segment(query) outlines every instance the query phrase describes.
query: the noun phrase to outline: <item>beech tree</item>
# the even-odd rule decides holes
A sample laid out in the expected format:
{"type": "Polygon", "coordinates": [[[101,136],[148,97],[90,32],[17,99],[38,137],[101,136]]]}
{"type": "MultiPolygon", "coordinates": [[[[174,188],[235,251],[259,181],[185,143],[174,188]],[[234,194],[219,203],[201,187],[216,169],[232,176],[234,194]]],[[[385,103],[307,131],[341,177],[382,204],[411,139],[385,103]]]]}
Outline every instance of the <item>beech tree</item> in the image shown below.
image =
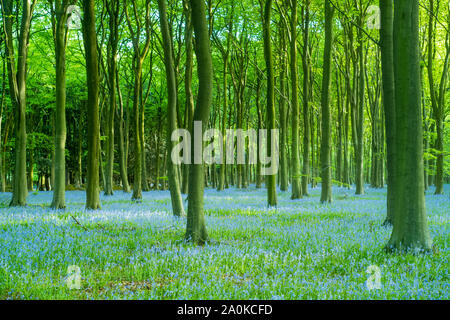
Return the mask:
{"type": "MultiPolygon", "coordinates": [[[[261,8],[263,20],[264,55],[266,63],[267,83],[267,104],[266,109],[267,119],[267,123],[266,127],[268,131],[267,138],[267,154],[270,156],[274,156],[277,151],[272,149],[272,129],[276,129],[275,122],[274,87],[273,59],[272,57],[271,32],[270,27],[271,22],[272,0],[266,0],[263,9],[261,3],[261,8]]],[[[278,202],[277,200],[276,185],[276,174],[272,174],[270,175],[266,175],[266,182],[268,206],[276,206],[278,202]]]]}
{"type": "Polygon", "coordinates": [[[54,182],[53,199],[50,208],[59,209],[65,208],[65,196],[66,174],[65,166],[66,164],[65,158],[66,136],[66,70],[66,61],[65,52],[68,39],[68,19],[71,14],[68,10],[69,5],[73,5],[74,1],[63,0],[50,1],[52,16],[52,22],[55,50],[55,54],[56,62],[55,66],[56,74],[56,97],[55,120],[55,150],[54,165],[55,171],[54,182]]]}
{"type": "MultiPolygon", "coordinates": [[[[168,89],[168,103],[167,110],[168,114],[167,141],[167,149],[172,150],[175,145],[171,138],[172,134],[177,128],[176,107],[177,95],[175,73],[172,56],[172,42],[167,19],[167,12],[165,0],[158,0],[159,16],[164,49],[164,61],[165,65],[168,89]]],[[[168,160],[168,167],[169,189],[171,194],[172,208],[173,214],[176,216],[181,216],[185,214],[182,201],[178,171],[178,165],[174,164],[172,160],[168,160]]]]}
{"type": "Polygon", "coordinates": [[[125,5],[125,14],[127,23],[132,41],[134,53],[133,60],[134,84],[133,109],[134,123],[134,151],[135,161],[134,170],[133,191],[132,200],[142,201],[142,179],[144,154],[143,143],[143,110],[144,106],[142,102],[142,70],[144,61],[149,52],[151,37],[150,6],[150,0],[145,0],[145,5],[144,21],[142,22],[138,12],[138,5],[136,0],[131,0],[129,3],[133,16],[129,14],[127,5],[125,5]],[[144,44],[141,46],[141,39],[144,33],[144,44]]]}
{"type": "Polygon", "coordinates": [[[325,42],[323,58],[323,69],[322,92],[321,100],[322,120],[322,133],[320,159],[322,184],[320,201],[323,203],[332,201],[332,191],[330,151],[331,143],[330,94],[331,72],[331,59],[333,39],[333,23],[334,7],[331,6],[329,0],[325,0],[325,42]]]}
{"type": "Polygon", "coordinates": [[[395,176],[397,180],[395,184],[395,207],[393,231],[387,247],[393,250],[418,249],[431,250],[431,241],[428,228],[425,206],[423,164],[423,146],[421,100],[420,78],[419,29],[419,0],[395,1],[394,20],[394,41],[393,52],[395,92],[395,176]]]}
{"type": "Polygon", "coordinates": [[[99,194],[100,190],[99,181],[99,158],[100,154],[99,145],[100,138],[99,121],[99,103],[98,99],[99,91],[99,77],[97,43],[96,30],[95,5],[94,0],[83,0],[84,19],[83,20],[83,34],[86,62],[87,85],[88,91],[88,100],[86,105],[87,109],[88,131],[88,148],[87,171],[86,202],[86,208],[94,210],[100,209],[100,199],[99,194]]]}
{"type": "MultiPolygon", "coordinates": [[[[191,10],[191,14],[195,37],[195,50],[197,61],[197,69],[199,85],[195,109],[193,117],[193,121],[199,121],[203,129],[207,128],[212,97],[213,73],[211,52],[210,51],[210,41],[206,16],[206,9],[204,0],[190,0],[191,10]]],[[[188,210],[186,232],[185,238],[190,241],[197,244],[205,243],[209,238],[206,228],[204,216],[203,205],[204,201],[203,197],[204,191],[204,165],[202,160],[200,164],[195,163],[189,166],[189,174],[188,210]]],[[[195,148],[191,148],[191,159],[195,159],[199,155],[195,155],[195,148]]],[[[194,133],[191,129],[191,145],[194,146],[194,133]]]]}
{"type": "Polygon", "coordinates": [[[30,34],[31,21],[36,1],[22,0],[22,12],[20,20],[20,28],[17,34],[17,42],[14,38],[13,21],[15,14],[19,9],[19,3],[12,0],[1,0],[4,33],[5,39],[6,56],[8,56],[7,63],[8,74],[11,102],[12,102],[15,114],[15,166],[12,193],[12,198],[10,202],[10,206],[25,206],[28,193],[26,173],[26,145],[27,141],[26,122],[26,86],[27,68],[28,46],[30,34]],[[16,41],[18,46],[17,59],[17,66],[15,62],[16,60],[15,46],[16,41]]]}

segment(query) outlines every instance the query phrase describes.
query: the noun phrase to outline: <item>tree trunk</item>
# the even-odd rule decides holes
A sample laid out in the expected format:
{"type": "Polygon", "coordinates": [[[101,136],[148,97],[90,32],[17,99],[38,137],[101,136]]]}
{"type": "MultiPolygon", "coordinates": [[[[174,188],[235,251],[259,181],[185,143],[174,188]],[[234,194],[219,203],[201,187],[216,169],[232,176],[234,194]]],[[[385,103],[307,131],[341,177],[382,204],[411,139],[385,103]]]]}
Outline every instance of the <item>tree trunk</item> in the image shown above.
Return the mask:
{"type": "MultiPolygon", "coordinates": [[[[172,141],[171,137],[173,131],[177,130],[176,105],[177,97],[175,71],[174,73],[172,54],[172,40],[170,34],[167,18],[166,0],[158,0],[160,24],[163,41],[164,54],[164,58],[168,90],[168,104],[167,108],[168,116],[167,139],[167,149],[170,154],[175,145],[172,141]]],[[[173,214],[176,216],[180,216],[185,215],[182,201],[178,171],[178,165],[174,164],[173,159],[168,159],[168,172],[169,188],[171,196],[172,208],[173,214]]]]}
{"type": "Polygon", "coordinates": [[[393,0],[380,0],[381,20],[380,38],[381,42],[381,58],[382,74],[383,96],[383,100],[386,136],[387,166],[387,214],[383,225],[393,225],[395,208],[394,210],[396,185],[395,170],[395,150],[396,146],[395,135],[395,90],[393,38],[393,0]]]}
{"type": "Polygon", "coordinates": [[[309,124],[310,126],[309,113],[310,115],[309,104],[310,68],[309,43],[310,5],[310,0],[305,0],[303,10],[303,23],[304,27],[303,32],[303,53],[302,57],[303,75],[303,123],[304,127],[303,134],[303,160],[302,183],[302,189],[303,195],[308,196],[308,184],[310,173],[310,131],[309,124]]]}
{"type": "MultiPolygon", "coordinates": [[[[266,0],[265,4],[263,22],[264,57],[266,62],[267,82],[267,120],[266,118],[267,124],[266,129],[268,130],[267,139],[267,154],[274,158],[278,156],[277,151],[272,149],[272,130],[276,130],[275,119],[274,92],[274,77],[273,64],[271,40],[271,29],[270,31],[271,20],[272,0],[266,0]]],[[[271,207],[277,205],[276,181],[276,173],[272,174],[266,175],[266,182],[268,206],[271,207]]]]}
{"type": "MultiPolygon", "coordinates": [[[[287,132],[287,110],[285,98],[286,84],[285,78],[286,76],[286,57],[284,53],[281,53],[281,69],[279,79],[280,90],[281,94],[279,98],[279,107],[281,132],[280,133],[280,191],[287,191],[289,183],[288,178],[288,167],[287,150],[286,150],[288,141],[287,140],[288,135],[287,132]]],[[[286,48],[284,44],[284,35],[282,35],[281,48],[282,52],[286,48]]]]}
{"type": "MultiPolygon", "coordinates": [[[[209,116],[212,97],[213,76],[212,59],[210,49],[210,43],[206,18],[206,10],[204,0],[190,0],[191,8],[191,14],[195,35],[196,42],[195,49],[197,60],[197,67],[199,86],[195,111],[193,121],[200,121],[203,129],[206,129],[209,116]]],[[[190,166],[189,173],[188,216],[187,214],[186,239],[197,244],[202,244],[209,240],[206,228],[203,209],[204,183],[204,169],[203,160],[199,163],[195,163],[190,166]]],[[[194,147],[191,147],[191,159],[195,159],[200,155],[195,155],[194,147]]],[[[194,146],[195,137],[191,130],[191,146],[194,146]]]]}
{"type": "Polygon", "coordinates": [[[67,132],[66,125],[66,114],[65,110],[66,98],[66,81],[65,50],[67,43],[67,23],[68,15],[67,10],[69,3],[65,0],[55,0],[55,13],[56,23],[54,31],[56,66],[56,95],[55,124],[55,172],[53,190],[53,199],[50,207],[54,209],[61,209],[65,208],[65,181],[66,177],[65,162],[65,156],[66,136],[67,132]]]}
{"type": "Polygon", "coordinates": [[[106,160],[105,183],[105,188],[104,193],[106,196],[113,195],[114,155],[114,126],[116,107],[116,97],[117,55],[119,36],[118,36],[120,5],[120,1],[116,0],[105,0],[105,6],[109,16],[109,33],[107,59],[108,65],[107,80],[109,83],[109,99],[106,114],[106,160]]]}
{"type": "Polygon", "coordinates": [[[298,89],[297,80],[298,76],[297,63],[297,34],[296,30],[297,22],[297,0],[291,0],[291,32],[290,55],[291,86],[291,97],[292,119],[292,130],[291,159],[292,181],[292,190],[291,199],[301,199],[303,194],[302,190],[299,151],[299,116],[298,93],[298,89]]]}
{"type": "Polygon", "coordinates": [[[88,127],[87,185],[86,192],[86,209],[91,209],[93,210],[100,209],[99,186],[99,143],[100,138],[99,125],[99,105],[98,101],[99,89],[98,59],[95,18],[95,5],[94,0],[83,0],[84,17],[83,24],[83,34],[86,57],[86,66],[88,93],[87,111],[88,127]]]}
{"type": "Polygon", "coordinates": [[[119,82],[118,72],[116,68],[116,83],[119,100],[118,123],[119,135],[118,139],[119,151],[119,164],[122,183],[122,187],[124,192],[128,193],[130,192],[130,188],[128,180],[128,174],[127,161],[126,148],[124,140],[125,139],[124,135],[124,127],[125,123],[124,119],[123,100],[119,82]]]}
{"type": "MultiPolygon", "coordinates": [[[[186,97],[185,106],[185,129],[190,130],[193,124],[194,103],[192,91],[193,50],[193,30],[191,18],[191,9],[188,1],[184,0],[184,13],[186,21],[185,37],[186,53],[185,76],[185,93],[186,97]]],[[[188,192],[189,185],[188,181],[189,177],[189,164],[183,164],[182,194],[187,194],[188,192]]],[[[226,110],[226,104],[224,104],[224,110],[226,110]]]]}
{"type": "Polygon", "coordinates": [[[27,140],[26,125],[26,85],[28,44],[32,14],[35,3],[28,0],[22,0],[22,13],[20,27],[17,40],[18,44],[17,69],[16,70],[13,33],[13,20],[16,14],[13,11],[13,0],[3,0],[1,1],[4,24],[4,28],[6,55],[9,58],[7,63],[10,92],[13,108],[15,112],[15,167],[13,181],[12,198],[9,206],[25,206],[28,193],[27,187],[26,168],[26,144],[27,140]]]}
{"type": "Polygon", "coordinates": [[[330,151],[331,139],[331,125],[330,98],[331,62],[331,58],[333,38],[333,22],[334,8],[330,6],[329,0],[325,0],[325,40],[323,64],[323,70],[322,93],[321,101],[322,111],[322,128],[321,151],[321,174],[322,184],[320,201],[323,203],[332,201],[332,189],[330,151]]]}
{"type": "Polygon", "coordinates": [[[393,231],[387,247],[391,249],[403,250],[408,249],[419,249],[430,250],[432,244],[429,234],[425,206],[423,171],[423,143],[420,86],[419,26],[419,0],[399,1],[395,3],[394,24],[394,54],[395,96],[395,126],[396,130],[395,137],[396,142],[395,169],[397,179],[395,194],[395,210],[393,231]]]}

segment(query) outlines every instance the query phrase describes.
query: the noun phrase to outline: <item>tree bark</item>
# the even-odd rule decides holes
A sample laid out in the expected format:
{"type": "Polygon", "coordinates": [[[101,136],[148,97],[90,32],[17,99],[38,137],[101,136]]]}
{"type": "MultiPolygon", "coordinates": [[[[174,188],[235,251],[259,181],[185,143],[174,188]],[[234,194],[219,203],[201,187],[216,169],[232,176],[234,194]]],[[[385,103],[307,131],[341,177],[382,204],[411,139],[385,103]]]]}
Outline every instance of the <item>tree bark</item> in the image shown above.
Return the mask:
{"type": "MultiPolygon", "coordinates": [[[[203,129],[207,128],[212,98],[213,74],[212,59],[210,49],[210,43],[206,18],[206,10],[204,0],[190,0],[191,8],[191,14],[195,36],[195,49],[197,60],[197,68],[199,87],[193,121],[200,121],[203,129]]],[[[185,238],[190,241],[196,244],[202,244],[208,241],[209,237],[206,228],[203,208],[204,198],[204,169],[203,160],[200,164],[191,164],[189,172],[188,210],[186,232],[185,238]]],[[[191,149],[191,159],[195,159],[196,156],[193,147],[191,149]]],[[[191,146],[193,146],[195,138],[191,130],[191,146]]]]}
{"type": "MultiPolygon", "coordinates": [[[[267,125],[266,127],[268,131],[267,138],[267,154],[274,157],[279,156],[276,154],[277,150],[272,150],[272,130],[276,130],[275,119],[274,92],[274,77],[271,38],[271,32],[270,28],[271,20],[272,0],[266,0],[263,15],[263,29],[264,51],[264,55],[266,63],[267,83],[267,107],[266,111],[267,115],[267,125]]],[[[271,207],[277,205],[276,180],[276,173],[271,175],[266,175],[266,182],[268,206],[271,207]]]]}
{"type": "Polygon", "coordinates": [[[419,0],[414,0],[400,1],[395,2],[394,23],[394,59],[395,91],[395,138],[396,142],[395,169],[397,181],[395,192],[395,210],[393,231],[387,247],[394,250],[417,249],[430,250],[432,245],[429,233],[425,207],[423,167],[423,145],[420,82],[419,29],[419,0]]]}
{"type": "Polygon", "coordinates": [[[291,97],[292,119],[292,133],[291,140],[292,138],[291,151],[292,189],[291,199],[301,199],[303,195],[302,190],[299,151],[299,116],[298,93],[298,85],[297,80],[298,76],[297,59],[297,34],[296,30],[297,24],[297,0],[291,0],[291,30],[290,53],[291,88],[291,97]]]}
{"type": "Polygon", "coordinates": [[[308,196],[308,184],[310,173],[310,129],[309,127],[310,123],[309,116],[310,112],[309,99],[310,71],[309,40],[310,9],[310,0],[305,0],[303,10],[303,50],[302,60],[303,72],[303,124],[304,128],[303,133],[303,160],[302,183],[302,189],[303,195],[308,196]]]}
{"type": "Polygon", "coordinates": [[[394,212],[396,183],[395,172],[395,150],[396,146],[395,135],[395,91],[393,37],[394,32],[393,17],[393,0],[380,0],[381,26],[380,32],[381,48],[382,81],[383,91],[383,107],[385,121],[386,139],[387,163],[387,214],[383,225],[392,225],[394,221],[394,212]]]}
{"type": "MultiPolygon", "coordinates": [[[[159,16],[162,36],[163,40],[164,58],[168,90],[168,104],[167,108],[168,116],[167,139],[167,149],[170,154],[175,145],[172,141],[171,137],[173,131],[177,130],[176,105],[177,97],[175,71],[174,73],[172,54],[172,40],[170,34],[167,18],[166,0],[158,0],[159,16]]],[[[168,159],[168,179],[172,205],[172,209],[174,216],[180,216],[185,215],[182,200],[178,172],[178,165],[174,164],[172,159],[168,159]]]]}
{"type": "Polygon", "coordinates": [[[86,209],[96,210],[100,208],[100,201],[99,194],[100,190],[99,183],[99,159],[100,155],[99,144],[100,139],[99,116],[99,100],[98,102],[99,90],[98,57],[95,18],[95,5],[94,0],[83,0],[84,17],[83,24],[83,32],[86,60],[86,66],[88,93],[87,109],[88,129],[87,183],[86,194],[86,209]]]}
{"type": "Polygon", "coordinates": [[[331,125],[330,98],[331,62],[331,55],[333,39],[333,21],[334,9],[330,4],[329,0],[325,0],[325,40],[323,64],[323,70],[322,93],[321,101],[322,111],[322,128],[321,151],[321,174],[322,184],[320,201],[323,203],[332,201],[332,188],[330,151],[331,139],[331,125]]]}
{"type": "Polygon", "coordinates": [[[50,207],[54,209],[61,209],[65,208],[65,180],[66,176],[65,163],[65,153],[67,129],[66,128],[66,113],[65,109],[66,101],[66,80],[65,51],[67,44],[67,22],[68,16],[67,9],[69,5],[69,1],[65,0],[55,0],[54,17],[56,19],[54,27],[55,56],[56,58],[56,95],[55,124],[55,173],[53,191],[53,199],[50,207]]]}
{"type": "Polygon", "coordinates": [[[28,44],[30,32],[31,20],[35,4],[35,1],[25,0],[22,1],[22,13],[19,32],[17,40],[18,45],[17,68],[15,64],[15,55],[13,35],[13,20],[15,17],[13,10],[13,0],[1,0],[2,8],[5,40],[6,56],[9,57],[7,64],[11,100],[15,113],[15,167],[13,179],[12,198],[9,206],[25,206],[28,193],[26,173],[26,144],[27,140],[26,125],[26,85],[28,44]]]}

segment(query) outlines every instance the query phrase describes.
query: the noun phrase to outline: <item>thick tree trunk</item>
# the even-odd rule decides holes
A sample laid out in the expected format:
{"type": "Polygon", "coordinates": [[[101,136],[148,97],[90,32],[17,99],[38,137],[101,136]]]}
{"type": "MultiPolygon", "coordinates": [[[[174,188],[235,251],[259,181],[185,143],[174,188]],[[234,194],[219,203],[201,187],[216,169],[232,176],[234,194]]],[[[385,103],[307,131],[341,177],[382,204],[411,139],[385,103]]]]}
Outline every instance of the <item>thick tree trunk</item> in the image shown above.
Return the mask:
{"type": "Polygon", "coordinates": [[[419,249],[430,250],[432,245],[428,229],[425,205],[423,174],[423,143],[420,86],[419,26],[419,0],[399,1],[395,3],[394,24],[394,46],[395,102],[395,125],[396,129],[395,138],[396,142],[395,165],[396,178],[395,203],[394,225],[392,234],[387,247],[391,249],[403,250],[408,249],[419,249]]]}

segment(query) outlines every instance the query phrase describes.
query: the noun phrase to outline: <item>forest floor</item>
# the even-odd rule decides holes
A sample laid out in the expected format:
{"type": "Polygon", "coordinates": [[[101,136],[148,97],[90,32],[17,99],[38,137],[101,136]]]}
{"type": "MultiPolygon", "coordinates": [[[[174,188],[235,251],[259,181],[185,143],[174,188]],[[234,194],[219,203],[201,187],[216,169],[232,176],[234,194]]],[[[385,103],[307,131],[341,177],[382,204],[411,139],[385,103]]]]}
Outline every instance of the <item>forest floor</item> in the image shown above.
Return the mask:
{"type": "Polygon", "coordinates": [[[170,197],[168,191],[144,192],[142,204],[130,202],[131,194],[116,191],[114,196],[106,197],[102,195],[102,210],[91,212],[84,211],[85,192],[79,191],[66,191],[67,210],[55,212],[47,208],[52,198],[52,192],[35,192],[29,194],[27,208],[7,208],[10,193],[0,194],[0,281],[0,299],[450,299],[449,257],[450,185],[445,185],[445,196],[434,196],[432,187],[427,193],[426,201],[429,226],[434,244],[434,252],[426,254],[386,254],[383,249],[389,238],[392,229],[381,226],[385,216],[385,189],[366,189],[366,195],[356,197],[353,190],[333,187],[334,203],[326,205],[319,204],[320,188],[310,190],[310,197],[294,201],[290,200],[290,192],[278,193],[279,205],[277,209],[266,209],[266,193],[264,189],[258,190],[253,186],[246,190],[231,189],[223,192],[205,190],[206,225],[212,241],[207,246],[197,247],[183,242],[186,219],[173,219],[170,213],[170,197]],[[79,289],[69,289],[68,284],[74,284],[76,275],[68,276],[68,268],[71,264],[79,267],[81,278],[79,289]],[[381,288],[369,290],[377,274],[366,272],[371,265],[379,267],[381,288]]]}

